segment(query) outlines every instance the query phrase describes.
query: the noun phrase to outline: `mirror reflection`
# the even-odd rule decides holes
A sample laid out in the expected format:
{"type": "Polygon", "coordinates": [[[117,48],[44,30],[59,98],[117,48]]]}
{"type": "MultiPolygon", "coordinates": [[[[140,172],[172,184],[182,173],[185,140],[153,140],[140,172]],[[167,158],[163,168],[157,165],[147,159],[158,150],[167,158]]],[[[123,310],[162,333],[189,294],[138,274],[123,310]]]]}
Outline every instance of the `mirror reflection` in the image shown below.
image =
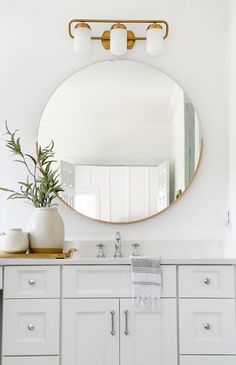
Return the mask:
{"type": "Polygon", "coordinates": [[[145,219],[156,214],[165,209],[185,191],[193,178],[198,164],[201,150],[201,136],[199,122],[195,109],[180,86],[165,74],[155,68],[141,63],[123,60],[103,62],[84,68],[67,79],[55,92],[50,99],[42,115],[38,136],[39,144],[46,145],[52,138],[55,143],[56,158],[59,162],[64,193],[60,196],[66,203],[80,213],[92,218],[108,222],[129,222],[145,219]]]}

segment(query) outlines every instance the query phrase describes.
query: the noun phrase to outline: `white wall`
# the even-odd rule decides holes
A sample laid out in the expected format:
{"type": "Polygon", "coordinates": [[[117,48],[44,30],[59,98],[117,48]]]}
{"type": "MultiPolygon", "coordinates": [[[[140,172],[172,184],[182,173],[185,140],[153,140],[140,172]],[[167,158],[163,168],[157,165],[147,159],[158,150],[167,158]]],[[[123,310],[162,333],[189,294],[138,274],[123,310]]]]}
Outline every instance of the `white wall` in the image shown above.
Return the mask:
{"type": "MultiPolygon", "coordinates": [[[[1,47],[0,70],[0,121],[7,119],[13,128],[19,127],[27,148],[33,150],[41,114],[47,100],[55,88],[69,75],[85,65],[112,57],[98,43],[94,44],[94,52],[90,55],[80,59],[73,54],[71,41],[67,33],[67,23],[73,17],[122,18],[165,18],[170,24],[170,36],[167,40],[164,53],[157,59],[145,56],[144,44],[140,42],[126,57],[155,65],[175,79],[184,88],[197,110],[202,124],[205,141],[205,149],[201,169],[191,188],[175,206],[160,216],[148,221],[134,225],[116,226],[97,223],[81,217],[64,207],[60,207],[66,226],[67,237],[82,239],[111,239],[116,230],[120,230],[125,239],[220,239],[224,237],[223,214],[225,209],[227,152],[226,147],[226,131],[227,107],[225,55],[228,33],[227,25],[229,13],[228,6],[230,2],[219,0],[148,0],[144,2],[132,0],[105,0],[95,1],[67,0],[42,0],[38,2],[30,0],[0,0],[0,41],[1,47]]],[[[0,230],[12,226],[25,226],[32,211],[30,207],[19,202],[6,202],[5,196],[0,194],[0,230]]],[[[24,176],[22,169],[11,163],[1,141],[0,150],[0,185],[12,186],[24,176]]],[[[138,36],[143,32],[137,31],[138,36]]]]}
{"type": "Polygon", "coordinates": [[[229,111],[228,150],[229,157],[228,182],[229,182],[228,189],[229,192],[228,197],[228,209],[230,210],[231,218],[231,225],[232,226],[228,227],[227,237],[232,240],[236,240],[236,67],[235,69],[236,61],[236,45],[235,41],[236,37],[236,3],[234,0],[230,0],[230,21],[229,56],[229,71],[228,75],[229,79],[229,111]]]}

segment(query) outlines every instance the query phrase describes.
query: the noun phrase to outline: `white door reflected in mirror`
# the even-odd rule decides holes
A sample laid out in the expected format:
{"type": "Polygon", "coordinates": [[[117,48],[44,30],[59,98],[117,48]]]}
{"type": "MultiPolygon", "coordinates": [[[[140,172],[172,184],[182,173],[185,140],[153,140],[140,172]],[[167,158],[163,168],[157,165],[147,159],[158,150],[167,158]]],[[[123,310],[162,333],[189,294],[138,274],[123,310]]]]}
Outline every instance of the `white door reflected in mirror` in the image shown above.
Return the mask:
{"type": "Polygon", "coordinates": [[[108,222],[129,222],[145,219],[164,210],[170,205],[186,190],[193,178],[198,165],[201,151],[201,134],[198,117],[193,106],[180,86],[165,74],[153,67],[141,63],[123,60],[101,62],[87,67],[75,73],[59,86],[50,99],[42,115],[38,138],[39,144],[46,145],[52,138],[55,143],[56,158],[59,162],[64,193],[60,196],[66,203],[80,213],[92,218],[108,222]]]}

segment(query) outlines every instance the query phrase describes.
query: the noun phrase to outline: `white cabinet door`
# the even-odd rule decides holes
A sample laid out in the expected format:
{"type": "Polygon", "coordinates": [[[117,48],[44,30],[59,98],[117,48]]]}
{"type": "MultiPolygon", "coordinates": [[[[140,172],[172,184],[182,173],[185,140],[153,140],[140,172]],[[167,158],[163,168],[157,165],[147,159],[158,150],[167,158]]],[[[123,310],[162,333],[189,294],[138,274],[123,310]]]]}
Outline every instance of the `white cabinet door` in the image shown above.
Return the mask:
{"type": "Polygon", "coordinates": [[[120,304],[120,332],[121,330],[120,339],[121,342],[120,347],[121,360],[120,365],[177,365],[177,340],[176,299],[161,299],[161,311],[157,312],[147,311],[133,306],[131,300],[127,299],[121,299],[120,304]]]}
{"type": "Polygon", "coordinates": [[[115,299],[65,299],[63,302],[62,339],[62,365],[110,365],[119,365],[119,300],[115,299]]]}
{"type": "Polygon", "coordinates": [[[160,211],[166,208],[169,204],[169,181],[170,177],[169,176],[169,161],[167,160],[158,165],[158,198],[157,196],[158,201],[158,211],[160,211]]]}
{"type": "Polygon", "coordinates": [[[63,188],[63,192],[60,194],[62,199],[68,204],[72,207],[74,207],[75,186],[75,167],[74,165],[64,161],[60,161],[60,168],[61,172],[60,176],[61,182],[63,188]]]}

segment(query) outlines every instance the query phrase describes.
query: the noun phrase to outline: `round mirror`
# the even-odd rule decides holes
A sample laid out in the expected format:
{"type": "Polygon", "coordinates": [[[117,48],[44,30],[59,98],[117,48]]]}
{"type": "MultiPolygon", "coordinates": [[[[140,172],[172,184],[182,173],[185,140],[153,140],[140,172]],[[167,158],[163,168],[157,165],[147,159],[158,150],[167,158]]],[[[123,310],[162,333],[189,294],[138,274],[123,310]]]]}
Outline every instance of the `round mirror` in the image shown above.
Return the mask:
{"type": "Polygon", "coordinates": [[[68,205],[78,212],[91,218],[112,223],[126,223],[146,219],[159,213],[171,205],[181,196],[192,181],[199,163],[201,152],[201,136],[199,122],[195,109],[180,86],[167,75],[153,67],[141,63],[123,60],[115,60],[98,63],[85,68],[72,75],[55,91],[45,108],[40,122],[38,141],[40,145],[47,145],[51,139],[55,142],[56,158],[59,164],[61,180],[64,191],[60,198],[68,205]]]}

